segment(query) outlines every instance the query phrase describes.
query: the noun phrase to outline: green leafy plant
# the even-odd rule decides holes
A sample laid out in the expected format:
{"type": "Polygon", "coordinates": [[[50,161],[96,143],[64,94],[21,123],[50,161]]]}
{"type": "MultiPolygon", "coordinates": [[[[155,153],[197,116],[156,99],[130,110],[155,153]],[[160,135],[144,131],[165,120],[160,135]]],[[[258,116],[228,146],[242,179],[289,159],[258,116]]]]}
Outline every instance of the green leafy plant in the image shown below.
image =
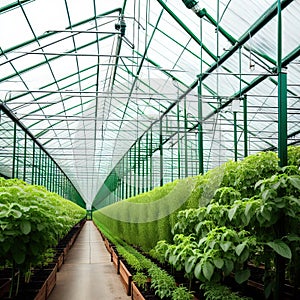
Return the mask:
{"type": "Polygon", "coordinates": [[[155,266],[153,266],[149,269],[149,273],[151,278],[151,288],[155,289],[155,294],[161,298],[162,299],[166,298],[171,297],[173,292],[176,287],[176,284],[174,278],[170,276],[167,272],[155,266]]]}
{"type": "Polygon", "coordinates": [[[9,264],[23,273],[30,274],[31,268],[47,262],[48,258],[48,249],[58,243],[59,239],[63,237],[69,230],[85,216],[86,211],[70,201],[64,199],[57,194],[48,192],[44,187],[30,185],[16,179],[10,180],[5,180],[1,179],[0,186],[0,263],[4,265],[9,264]]]}
{"type": "Polygon", "coordinates": [[[201,284],[200,288],[204,291],[204,295],[206,300],[248,300],[252,299],[252,298],[241,296],[236,293],[232,292],[229,288],[223,285],[216,283],[210,282],[205,283],[201,284]]]}
{"type": "Polygon", "coordinates": [[[176,287],[174,291],[172,293],[172,300],[190,300],[194,298],[192,293],[185,287],[181,285],[177,287],[176,287]]]}
{"type": "Polygon", "coordinates": [[[141,272],[137,272],[137,273],[133,275],[133,280],[137,286],[145,290],[147,289],[147,284],[148,278],[145,274],[141,272]]]}

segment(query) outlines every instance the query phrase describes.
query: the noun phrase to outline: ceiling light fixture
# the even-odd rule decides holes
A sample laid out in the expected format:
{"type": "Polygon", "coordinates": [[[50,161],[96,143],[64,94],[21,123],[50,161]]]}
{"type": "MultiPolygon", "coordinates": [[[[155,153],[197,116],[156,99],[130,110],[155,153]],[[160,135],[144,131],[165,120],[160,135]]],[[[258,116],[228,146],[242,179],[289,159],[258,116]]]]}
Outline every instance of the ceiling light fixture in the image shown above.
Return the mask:
{"type": "Polygon", "coordinates": [[[194,0],[182,0],[185,5],[188,9],[192,9],[195,13],[195,14],[201,18],[205,16],[206,14],[206,9],[201,9],[199,5],[198,1],[194,0]]]}

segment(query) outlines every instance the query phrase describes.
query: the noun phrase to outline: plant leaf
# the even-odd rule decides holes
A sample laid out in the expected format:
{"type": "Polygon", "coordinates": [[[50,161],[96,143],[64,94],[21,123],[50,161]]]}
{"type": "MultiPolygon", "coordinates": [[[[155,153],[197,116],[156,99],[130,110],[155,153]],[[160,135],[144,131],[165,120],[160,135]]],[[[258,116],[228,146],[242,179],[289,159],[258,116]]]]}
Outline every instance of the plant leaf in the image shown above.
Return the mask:
{"type": "Polygon", "coordinates": [[[185,263],[185,269],[186,273],[189,273],[187,274],[191,273],[195,265],[196,259],[196,257],[194,256],[192,256],[188,258],[185,263]]]}
{"type": "Polygon", "coordinates": [[[243,244],[239,244],[238,247],[237,245],[235,250],[237,255],[240,256],[244,249],[246,245],[245,243],[241,243],[243,244]]]}
{"type": "Polygon", "coordinates": [[[294,176],[292,177],[291,175],[289,178],[290,183],[296,188],[300,190],[300,178],[297,176],[298,177],[294,176]]]}
{"type": "Polygon", "coordinates": [[[28,234],[31,232],[31,223],[27,220],[23,220],[20,224],[20,228],[23,234],[27,235],[28,234]]]}
{"type": "Polygon", "coordinates": [[[249,269],[245,269],[247,270],[242,270],[235,273],[235,279],[238,284],[240,284],[244,282],[249,279],[249,278],[251,274],[249,269]]]}
{"type": "Polygon", "coordinates": [[[214,272],[214,265],[208,261],[206,261],[205,263],[204,261],[203,268],[203,273],[205,277],[209,282],[214,272]]]}
{"type": "Polygon", "coordinates": [[[299,236],[295,234],[289,234],[288,236],[287,234],[287,239],[292,242],[295,241],[300,241],[300,236],[299,236]]]}
{"type": "Polygon", "coordinates": [[[229,210],[228,213],[228,217],[231,222],[237,210],[238,206],[235,206],[229,210]]]}
{"type": "Polygon", "coordinates": [[[197,263],[197,264],[194,270],[194,274],[197,279],[200,279],[201,277],[202,263],[201,262],[197,263]]]}
{"type": "Polygon", "coordinates": [[[276,253],[288,259],[291,259],[292,255],[291,250],[287,244],[280,240],[275,240],[272,242],[268,242],[267,245],[271,247],[276,253]]]}
{"type": "Polygon", "coordinates": [[[224,252],[227,252],[229,249],[232,243],[233,242],[228,241],[226,242],[224,242],[220,243],[220,245],[224,252]]]}
{"type": "Polygon", "coordinates": [[[213,261],[215,266],[219,269],[221,269],[222,268],[224,264],[224,260],[221,258],[215,258],[213,261]]]}
{"type": "Polygon", "coordinates": [[[15,248],[12,252],[13,258],[17,264],[23,264],[25,260],[25,253],[21,251],[17,248],[15,248]]]}
{"type": "Polygon", "coordinates": [[[225,260],[224,267],[225,268],[223,268],[225,276],[228,276],[232,271],[234,267],[234,266],[233,262],[230,260],[225,260]]]}

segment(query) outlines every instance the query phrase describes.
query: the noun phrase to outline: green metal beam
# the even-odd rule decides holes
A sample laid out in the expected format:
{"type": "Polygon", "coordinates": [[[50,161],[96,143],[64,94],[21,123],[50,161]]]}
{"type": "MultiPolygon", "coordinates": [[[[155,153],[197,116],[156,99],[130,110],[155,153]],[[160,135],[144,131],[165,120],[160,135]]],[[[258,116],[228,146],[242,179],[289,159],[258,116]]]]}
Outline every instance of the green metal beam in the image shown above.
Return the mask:
{"type": "Polygon", "coordinates": [[[2,7],[0,7],[0,14],[19,7],[24,4],[27,4],[36,0],[20,0],[15,2],[14,2],[2,7]]]}
{"type": "MultiPolygon", "coordinates": [[[[31,70],[44,65],[51,61],[55,60],[66,55],[70,53],[75,53],[75,49],[71,49],[73,50],[66,51],[65,54],[58,55],[48,59],[48,62],[46,61],[39,63],[28,68],[23,69],[18,72],[18,74],[14,73],[15,74],[11,74],[5,77],[0,79],[0,82],[2,82],[10,79],[14,77],[27,72],[31,70]]],[[[113,36],[114,36],[114,34],[110,34],[100,39],[83,45],[77,48],[77,50],[80,50],[90,46],[98,42],[99,41],[104,40],[113,36]]],[[[5,53],[5,51],[1,51],[4,53],[5,53]]]]}
{"type": "MultiPolygon", "coordinates": [[[[35,168],[35,147],[38,146],[51,160],[56,167],[64,176],[70,180],[68,176],[66,174],[61,168],[55,161],[49,153],[43,146],[29,130],[19,121],[11,111],[4,103],[0,103],[0,111],[2,110],[6,115],[9,118],[17,125],[22,129],[24,133],[28,135],[31,139],[33,143],[33,156],[32,161],[33,159],[32,174],[32,184],[36,183],[35,179],[34,181],[34,176],[35,174],[33,173],[35,168]]],[[[71,183],[75,191],[80,195],[80,194],[73,184],[74,183],[71,183]]]]}
{"type": "MultiPolygon", "coordinates": [[[[121,53],[122,41],[122,36],[118,35],[118,38],[115,55],[116,55],[115,65],[114,68],[112,77],[110,86],[110,90],[112,90],[114,86],[114,83],[117,70],[119,61],[120,51],[121,53]]],[[[121,10],[119,16],[123,15],[124,14],[127,2],[127,0],[124,0],[122,9],[121,10]]]]}
{"type": "Polygon", "coordinates": [[[202,42],[182,21],[166,4],[163,0],[157,0],[162,7],[166,10],[177,23],[193,38],[194,42],[195,41],[201,46],[202,46],[206,53],[215,61],[217,61],[218,58],[205,46],[202,42]]]}
{"type": "MultiPolygon", "coordinates": [[[[269,22],[277,15],[277,3],[275,3],[247,30],[243,35],[242,35],[232,47],[221,56],[217,62],[212,65],[209,69],[205,71],[205,73],[201,75],[202,81],[206,78],[214,71],[225,62],[242,46],[251,38],[262,28],[269,22]]],[[[184,93],[179,98],[182,99],[197,86],[198,82],[197,78],[184,93]]],[[[295,0],[282,0],[282,10],[286,8],[290,4],[295,0]]]]}

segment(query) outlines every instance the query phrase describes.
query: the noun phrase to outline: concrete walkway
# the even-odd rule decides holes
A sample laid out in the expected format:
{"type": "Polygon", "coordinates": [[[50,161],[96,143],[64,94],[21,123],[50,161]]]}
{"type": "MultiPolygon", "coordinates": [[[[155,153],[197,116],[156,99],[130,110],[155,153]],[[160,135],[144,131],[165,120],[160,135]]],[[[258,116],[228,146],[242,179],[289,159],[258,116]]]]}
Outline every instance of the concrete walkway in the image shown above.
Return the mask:
{"type": "Polygon", "coordinates": [[[87,221],[73,246],[68,254],[64,264],[61,269],[57,274],[57,281],[56,286],[48,299],[51,300],[101,300],[130,299],[126,294],[125,290],[115,269],[110,261],[110,256],[105,247],[100,235],[92,221],[87,221]]]}

